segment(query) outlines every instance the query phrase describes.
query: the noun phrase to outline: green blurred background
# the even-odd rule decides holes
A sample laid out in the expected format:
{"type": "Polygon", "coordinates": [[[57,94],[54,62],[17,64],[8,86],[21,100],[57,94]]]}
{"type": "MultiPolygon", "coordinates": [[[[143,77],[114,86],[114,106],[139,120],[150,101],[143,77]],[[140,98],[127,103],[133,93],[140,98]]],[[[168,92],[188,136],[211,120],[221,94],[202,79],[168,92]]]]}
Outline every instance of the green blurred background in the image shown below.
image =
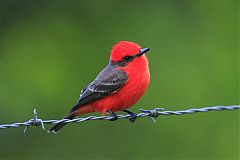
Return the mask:
{"type": "MultiPolygon", "coordinates": [[[[0,124],[24,121],[33,117],[32,110],[37,107],[39,119],[61,119],[78,99],[80,91],[85,85],[93,80],[99,71],[108,63],[111,46],[121,40],[133,41],[141,45],[152,49],[148,55],[150,63],[151,79],[151,84],[145,95],[131,110],[138,112],[139,108],[151,109],[155,107],[163,107],[169,110],[178,110],[199,107],[239,104],[239,55],[238,28],[239,13],[237,0],[227,0],[215,1],[203,0],[199,1],[187,0],[152,0],[148,1],[136,0],[68,0],[49,1],[11,0],[0,0],[0,124]]],[[[79,124],[70,124],[58,135],[48,134],[39,127],[30,127],[24,136],[23,127],[0,130],[0,159],[90,159],[108,159],[138,159],[142,160],[171,159],[222,159],[227,160],[240,158],[239,135],[239,111],[223,111],[181,116],[159,117],[155,125],[149,118],[142,118],[133,123],[123,120],[113,122],[103,121],[92,121],[79,124]]]]}

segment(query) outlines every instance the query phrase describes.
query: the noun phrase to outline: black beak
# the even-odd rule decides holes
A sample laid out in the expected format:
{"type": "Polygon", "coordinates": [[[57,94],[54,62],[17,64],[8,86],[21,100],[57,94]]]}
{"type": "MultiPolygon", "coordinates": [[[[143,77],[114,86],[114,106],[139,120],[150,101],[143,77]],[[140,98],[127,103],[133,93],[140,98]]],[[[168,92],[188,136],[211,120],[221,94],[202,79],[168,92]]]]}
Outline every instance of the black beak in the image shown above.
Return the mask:
{"type": "Polygon", "coordinates": [[[143,48],[139,50],[141,51],[140,52],[139,55],[143,55],[144,54],[150,50],[150,48],[143,48]]]}

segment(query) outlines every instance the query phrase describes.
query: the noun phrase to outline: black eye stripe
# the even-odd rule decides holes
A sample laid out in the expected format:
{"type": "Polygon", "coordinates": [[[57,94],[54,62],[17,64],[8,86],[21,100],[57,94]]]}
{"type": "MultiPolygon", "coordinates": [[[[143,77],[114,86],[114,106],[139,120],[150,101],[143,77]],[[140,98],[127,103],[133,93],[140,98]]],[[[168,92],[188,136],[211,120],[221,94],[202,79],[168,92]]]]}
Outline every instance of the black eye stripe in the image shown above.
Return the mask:
{"type": "Polygon", "coordinates": [[[130,62],[136,57],[131,56],[126,56],[121,60],[126,62],[130,62]]]}
{"type": "Polygon", "coordinates": [[[129,60],[133,58],[134,57],[129,56],[125,56],[124,59],[125,60],[129,60]]]}
{"type": "Polygon", "coordinates": [[[119,61],[115,61],[114,63],[114,61],[110,61],[110,65],[114,66],[115,68],[116,66],[125,67],[130,61],[131,63],[134,59],[135,58],[141,56],[139,53],[137,54],[135,54],[131,56],[127,56],[123,57],[123,59],[119,61]]]}
{"type": "Polygon", "coordinates": [[[136,57],[140,56],[139,52],[138,54],[135,54],[131,56],[126,56],[122,59],[124,60],[127,60],[136,58],[136,57]]]}

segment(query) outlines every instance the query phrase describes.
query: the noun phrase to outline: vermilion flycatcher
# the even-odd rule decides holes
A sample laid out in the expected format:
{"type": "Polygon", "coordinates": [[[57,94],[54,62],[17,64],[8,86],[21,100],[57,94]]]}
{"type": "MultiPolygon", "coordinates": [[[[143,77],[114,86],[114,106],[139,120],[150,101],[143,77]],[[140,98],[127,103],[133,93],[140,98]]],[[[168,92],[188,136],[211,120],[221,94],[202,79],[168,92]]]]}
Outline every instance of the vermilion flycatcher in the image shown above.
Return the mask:
{"type": "MultiPolygon", "coordinates": [[[[151,48],[141,48],[138,44],[131,42],[126,41],[122,41],[113,46],[111,53],[110,60],[108,66],[103,69],[98,75],[95,80],[88,85],[81,91],[80,98],[77,104],[71,109],[69,114],[64,119],[72,119],[76,116],[92,112],[110,113],[112,116],[112,120],[116,120],[117,116],[114,112],[118,111],[122,111],[126,112],[131,115],[129,120],[134,121],[137,117],[135,113],[128,110],[127,109],[134,105],[140,98],[144,93],[149,85],[150,79],[150,75],[148,65],[148,60],[145,54],[151,48]]],[[[58,123],[48,131],[57,132],[67,123],[58,123]]]]}

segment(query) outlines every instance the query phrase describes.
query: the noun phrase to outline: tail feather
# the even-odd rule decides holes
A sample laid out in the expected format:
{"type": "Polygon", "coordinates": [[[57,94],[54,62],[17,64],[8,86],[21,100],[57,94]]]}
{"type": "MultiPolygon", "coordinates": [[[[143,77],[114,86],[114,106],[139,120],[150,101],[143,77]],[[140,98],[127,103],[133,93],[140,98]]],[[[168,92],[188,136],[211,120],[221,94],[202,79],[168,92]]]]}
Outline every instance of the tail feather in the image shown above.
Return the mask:
{"type": "MultiPolygon", "coordinates": [[[[59,130],[63,128],[67,123],[57,123],[59,124],[55,124],[52,128],[50,128],[48,132],[52,132],[55,133],[59,132],[59,130]]],[[[75,115],[71,114],[68,116],[64,117],[64,119],[69,119],[70,120],[76,117],[75,115]]]]}

